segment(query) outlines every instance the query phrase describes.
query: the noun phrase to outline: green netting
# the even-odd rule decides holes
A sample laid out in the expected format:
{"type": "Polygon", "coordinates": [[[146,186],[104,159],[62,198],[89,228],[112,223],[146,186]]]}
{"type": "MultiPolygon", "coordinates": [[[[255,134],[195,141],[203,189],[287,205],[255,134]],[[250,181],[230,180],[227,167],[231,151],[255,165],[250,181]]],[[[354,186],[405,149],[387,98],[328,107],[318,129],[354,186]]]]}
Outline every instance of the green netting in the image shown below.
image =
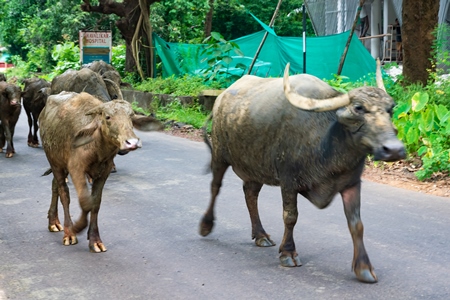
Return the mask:
{"type": "MultiPolygon", "coordinates": [[[[303,39],[298,37],[281,37],[269,33],[251,73],[261,77],[281,77],[287,62],[291,63],[291,74],[298,73],[303,73],[303,39]]],[[[321,37],[306,37],[306,72],[322,79],[331,79],[337,72],[340,60],[346,44],[350,31],[339,34],[321,37]]],[[[158,36],[154,34],[154,44],[158,55],[162,62],[163,77],[167,77],[172,75],[179,76],[186,74],[198,74],[208,67],[207,62],[201,63],[202,57],[200,53],[205,45],[199,44],[192,44],[170,43],[166,42],[158,36]]],[[[370,73],[375,73],[376,63],[367,50],[354,34],[345,60],[341,75],[348,77],[351,81],[355,81],[370,73]]],[[[261,31],[232,41],[238,44],[245,57],[233,56],[233,60],[228,66],[227,71],[233,74],[240,75],[248,72],[235,67],[237,63],[241,63],[249,67],[266,31],[261,31]]]]}

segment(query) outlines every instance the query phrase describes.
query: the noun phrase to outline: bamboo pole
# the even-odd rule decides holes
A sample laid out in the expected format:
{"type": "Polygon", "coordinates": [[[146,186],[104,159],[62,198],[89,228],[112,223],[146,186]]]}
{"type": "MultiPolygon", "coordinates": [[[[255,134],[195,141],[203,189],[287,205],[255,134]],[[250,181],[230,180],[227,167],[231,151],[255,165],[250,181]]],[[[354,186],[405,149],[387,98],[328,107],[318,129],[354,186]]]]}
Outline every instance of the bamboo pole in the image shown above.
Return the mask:
{"type": "Polygon", "coordinates": [[[355,30],[356,26],[360,13],[361,10],[364,3],[364,0],[360,0],[360,1],[352,28],[351,29],[348,39],[345,46],[344,51],[341,57],[337,73],[337,75],[340,75],[341,74],[344,63],[350,44],[353,34],[355,30]]]}
{"type": "MultiPolygon", "coordinates": [[[[252,61],[249,67],[247,74],[250,74],[252,69],[263,46],[268,35],[268,32],[266,31],[260,44],[252,61]]],[[[282,0],[279,0],[279,1],[276,8],[271,20],[269,24],[269,27],[272,28],[273,26],[280,7],[282,2],[282,0]]]]}

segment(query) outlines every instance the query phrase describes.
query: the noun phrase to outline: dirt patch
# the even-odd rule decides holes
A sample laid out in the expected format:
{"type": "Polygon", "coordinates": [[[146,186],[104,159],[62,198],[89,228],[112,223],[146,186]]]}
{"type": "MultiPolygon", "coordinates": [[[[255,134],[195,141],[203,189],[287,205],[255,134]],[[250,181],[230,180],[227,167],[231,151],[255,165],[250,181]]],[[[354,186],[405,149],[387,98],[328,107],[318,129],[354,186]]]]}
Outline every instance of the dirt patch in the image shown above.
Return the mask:
{"type": "MultiPolygon", "coordinates": [[[[371,162],[367,162],[365,170],[363,174],[363,179],[396,187],[433,195],[445,197],[450,197],[450,176],[447,174],[443,174],[437,175],[432,178],[425,181],[418,181],[414,174],[416,167],[410,163],[401,161],[393,163],[380,163],[376,166],[371,162]]],[[[172,128],[165,131],[166,134],[189,139],[194,141],[203,142],[203,134],[201,130],[193,128],[192,126],[180,124],[170,127],[172,128]]]]}

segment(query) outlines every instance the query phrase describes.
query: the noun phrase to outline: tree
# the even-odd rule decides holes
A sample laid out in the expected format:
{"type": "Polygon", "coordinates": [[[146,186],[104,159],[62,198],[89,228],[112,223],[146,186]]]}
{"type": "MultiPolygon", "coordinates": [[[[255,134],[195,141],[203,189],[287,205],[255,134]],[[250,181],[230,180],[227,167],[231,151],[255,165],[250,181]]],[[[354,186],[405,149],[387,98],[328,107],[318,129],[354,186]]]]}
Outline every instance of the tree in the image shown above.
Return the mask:
{"type": "Polygon", "coordinates": [[[402,9],[403,10],[402,17],[402,37],[404,53],[403,62],[403,74],[407,82],[412,83],[420,83],[426,86],[429,76],[429,71],[433,70],[434,66],[432,54],[432,48],[435,37],[433,33],[437,26],[438,22],[439,0],[403,0],[402,9]]]}
{"type": "Polygon", "coordinates": [[[125,0],[121,1],[103,0],[98,0],[98,5],[93,5],[90,0],[83,0],[83,4],[81,4],[81,10],[87,12],[95,12],[105,14],[115,14],[120,18],[116,21],[116,25],[125,41],[126,47],[126,62],[125,71],[129,72],[133,72],[137,70],[142,78],[149,77],[154,77],[153,71],[154,67],[153,63],[154,57],[152,41],[152,27],[149,20],[150,16],[150,5],[161,0],[125,0]]]}
{"type": "Polygon", "coordinates": [[[166,41],[170,42],[185,43],[200,43],[204,38],[204,29],[205,17],[210,9],[209,0],[165,0],[154,4],[151,7],[152,12],[150,16],[150,21],[153,27],[155,33],[166,41]]]}
{"type": "Polygon", "coordinates": [[[32,1],[16,0],[0,0],[0,32],[0,43],[8,48],[8,52],[14,56],[19,55],[21,59],[30,63],[30,71],[41,70],[45,72],[50,70],[56,63],[51,56],[52,49],[56,44],[68,41],[78,41],[78,30],[86,28],[108,28],[112,18],[98,18],[98,15],[91,15],[80,11],[79,4],[69,0],[36,0],[32,1]]]}

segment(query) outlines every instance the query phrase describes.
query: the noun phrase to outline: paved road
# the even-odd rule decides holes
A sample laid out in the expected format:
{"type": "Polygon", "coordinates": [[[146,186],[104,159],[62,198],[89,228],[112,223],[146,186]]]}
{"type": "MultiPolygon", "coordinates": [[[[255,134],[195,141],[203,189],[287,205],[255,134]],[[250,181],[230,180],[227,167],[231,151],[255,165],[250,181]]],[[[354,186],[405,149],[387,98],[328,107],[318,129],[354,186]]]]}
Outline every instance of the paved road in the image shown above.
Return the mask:
{"type": "MultiPolygon", "coordinates": [[[[16,136],[16,156],[10,159],[0,156],[0,299],[366,299],[450,299],[449,269],[450,265],[450,199],[431,196],[369,182],[363,182],[362,218],[365,226],[366,247],[380,281],[374,285],[359,283],[351,271],[352,245],[340,199],[336,199],[327,209],[319,210],[306,201],[299,201],[300,216],[295,233],[297,248],[304,265],[299,268],[282,268],[279,264],[277,247],[259,248],[254,245],[240,180],[230,171],[226,174],[222,191],[218,199],[216,228],[206,239],[197,234],[199,221],[208,203],[210,175],[204,173],[210,156],[204,144],[158,133],[138,133],[143,141],[144,148],[116,159],[118,172],[111,175],[106,184],[99,216],[99,226],[103,241],[109,250],[105,253],[95,254],[89,252],[85,232],[79,236],[79,244],[72,246],[62,246],[62,233],[47,232],[47,212],[50,199],[51,176],[40,177],[48,166],[42,148],[33,149],[26,146],[26,116],[22,113],[16,136]]],[[[259,198],[262,223],[278,245],[282,239],[283,227],[280,191],[275,187],[264,187],[259,198]]],[[[77,219],[79,211],[74,189],[70,184],[72,196],[72,213],[77,219]]]]}

